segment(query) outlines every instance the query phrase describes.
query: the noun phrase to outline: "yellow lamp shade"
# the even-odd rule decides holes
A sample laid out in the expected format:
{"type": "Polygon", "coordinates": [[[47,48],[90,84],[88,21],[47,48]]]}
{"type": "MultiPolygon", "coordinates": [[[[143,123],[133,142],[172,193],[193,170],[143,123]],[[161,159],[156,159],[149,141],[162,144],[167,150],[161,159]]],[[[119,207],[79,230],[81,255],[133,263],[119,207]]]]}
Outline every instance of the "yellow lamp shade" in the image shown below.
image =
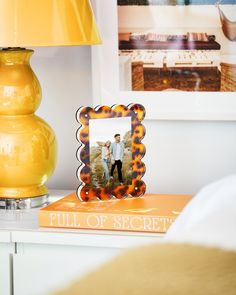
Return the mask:
{"type": "Polygon", "coordinates": [[[0,0],[0,47],[18,47],[41,46],[81,45],[98,44],[101,42],[93,14],[90,4],[88,0],[0,0]]]}

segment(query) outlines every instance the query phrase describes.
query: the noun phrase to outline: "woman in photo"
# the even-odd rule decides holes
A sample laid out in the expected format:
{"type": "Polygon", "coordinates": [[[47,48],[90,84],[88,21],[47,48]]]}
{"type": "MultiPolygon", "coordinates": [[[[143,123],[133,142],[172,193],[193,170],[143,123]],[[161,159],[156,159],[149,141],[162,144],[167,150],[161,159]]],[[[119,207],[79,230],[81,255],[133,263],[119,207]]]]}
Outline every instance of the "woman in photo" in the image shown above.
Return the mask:
{"type": "Polygon", "coordinates": [[[102,166],[104,170],[104,174],[107,184],[109,184],[110,180],[109,168],[110,164],[111,153],[110,150],[111,141],[107,141],[104,143],[98,142],[98,145],[102,147],[101,154],[101,160],[102,166]]]}

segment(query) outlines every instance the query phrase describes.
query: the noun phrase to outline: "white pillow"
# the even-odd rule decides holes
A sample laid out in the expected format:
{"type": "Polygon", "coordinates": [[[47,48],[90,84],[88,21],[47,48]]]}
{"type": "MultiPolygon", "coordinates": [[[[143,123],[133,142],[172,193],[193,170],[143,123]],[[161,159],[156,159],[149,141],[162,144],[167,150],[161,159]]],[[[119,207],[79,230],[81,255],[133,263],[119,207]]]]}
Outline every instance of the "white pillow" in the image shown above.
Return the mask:
{"type": "Polygon", "coordinates": [[[201,190],[184,209],[183,211],[170,228],[165,237],[165,239],[171,242],[183,242],[223,248],[223,249],[236,250],[236,175],[231,175],[211,184],[208,185],[201,190]]]}

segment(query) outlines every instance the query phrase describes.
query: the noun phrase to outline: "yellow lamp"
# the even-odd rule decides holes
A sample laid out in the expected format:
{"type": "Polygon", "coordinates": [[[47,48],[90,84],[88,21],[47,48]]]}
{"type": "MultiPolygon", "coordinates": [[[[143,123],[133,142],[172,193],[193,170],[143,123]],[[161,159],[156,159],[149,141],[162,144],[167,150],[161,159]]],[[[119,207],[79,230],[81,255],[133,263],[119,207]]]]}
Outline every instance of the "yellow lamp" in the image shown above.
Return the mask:
{"type": "Polygon", "coordinates": [[[0,55],[0,207],[11,208],[28,208],[38,206],[46,201],[47,191],[45,183],[53,172],[56,164],[57,146],[54,132],[46,122],[34,114],[41,101],[41,88],[37,78],[28,63],[33,51],[24,48],[31,46],[47,46],[80,45],[98,44],[101,42],[90,4],[88,0],[0,0],[0,55]]]}

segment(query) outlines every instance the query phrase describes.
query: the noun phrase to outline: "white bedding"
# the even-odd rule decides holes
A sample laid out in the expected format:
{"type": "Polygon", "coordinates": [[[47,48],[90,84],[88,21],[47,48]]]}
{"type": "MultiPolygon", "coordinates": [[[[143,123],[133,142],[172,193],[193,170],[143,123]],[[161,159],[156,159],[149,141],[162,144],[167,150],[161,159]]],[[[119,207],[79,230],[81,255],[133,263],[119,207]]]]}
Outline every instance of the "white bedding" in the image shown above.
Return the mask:
{"type": "Polygon", "coordinates": [[[226,249],[236,250],[236,175],[231,175],[204,187],[185,208],[178,218],[176,220],[167,233],[165,239],[169,241],[178,242],[183,242],[204,245],[214,246],[226,249]]]}

